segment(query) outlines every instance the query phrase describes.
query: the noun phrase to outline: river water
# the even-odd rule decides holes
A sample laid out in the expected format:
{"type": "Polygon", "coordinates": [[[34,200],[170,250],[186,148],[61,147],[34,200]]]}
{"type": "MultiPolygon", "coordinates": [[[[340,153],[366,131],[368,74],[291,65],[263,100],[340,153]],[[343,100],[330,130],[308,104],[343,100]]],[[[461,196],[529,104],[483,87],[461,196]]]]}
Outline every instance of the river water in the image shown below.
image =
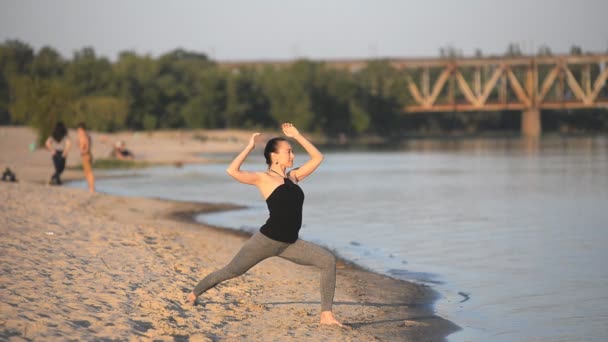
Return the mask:
{"type": "MultiPolygon", "coordinates": [[[[398,151],[368,152],[328,152],[322,167],[300,184],[306,194],[302,237],[330,248],[341,256],[375,272],[429,285],[442,295],[434,307],[439,315],[456,323],[463,329],[449,336],[449,341],[552,341],[565,340],[604,341],[608,336],[608,163],[608,139],[604,137],[543,139],[536,145],[515,139],[473,140],[435,142],[413,141],[398,151]]],[[[112,171],[125,177],[98,180],[98,191],[114,194],[209,202],[226,202],[245,205],[247,209],[197,216],[198,220],[215,225],[254,231],[268,218],[266,206],[256,188],[236,182],[225,175],[225,163],[209,165],[190,165],[180,168],[165,167],[126,172],[112,171]]],[[[261,152],[249,157],[243,170],[264,170],[261,152]]],[[[296,165],[305,156],[296,154],[296,165]]],[[[84,183],[78,182],[71,185],[86,188],[84,183]]]]}

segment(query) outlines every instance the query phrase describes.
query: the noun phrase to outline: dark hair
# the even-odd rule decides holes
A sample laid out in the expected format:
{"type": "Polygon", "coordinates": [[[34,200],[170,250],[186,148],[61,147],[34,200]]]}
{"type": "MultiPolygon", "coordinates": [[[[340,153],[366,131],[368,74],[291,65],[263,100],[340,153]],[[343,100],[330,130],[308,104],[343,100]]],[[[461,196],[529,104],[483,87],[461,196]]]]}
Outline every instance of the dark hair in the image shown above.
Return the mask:
{"type": "Polygon", "coordinates": [[[284,141],[288,141],[284,138],[280,137],[277,137],[270,139],[267,143],[264,150],[264,156],[266,160],[266,164],[270,166],[272,163],[271,157],[271,153],[277,153],[276,149],[279,142],[284,141]]]}
{"type": "Polygon", "coordinates": [[[57,122],[54,129],[52,133],[52,136],[55,141],[60,142],[67,134],[67,130],[63,122],[59,121],[60,122],[57,122]]]}
{"type": "Polygon", "coordinates": [[[80,122],[77,126],[77,128],[80,128],[86,130],[86,126],[85,122],[80,122]]]}

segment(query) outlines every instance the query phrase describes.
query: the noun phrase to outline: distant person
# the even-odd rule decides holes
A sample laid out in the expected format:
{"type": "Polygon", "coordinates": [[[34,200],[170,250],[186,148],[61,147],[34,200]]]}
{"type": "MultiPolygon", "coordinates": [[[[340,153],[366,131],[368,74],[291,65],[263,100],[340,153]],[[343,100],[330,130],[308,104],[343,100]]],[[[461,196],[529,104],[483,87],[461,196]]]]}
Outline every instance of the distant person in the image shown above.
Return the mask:
{"type": "Polygon", "coordinates": [[[52,157],[55,173],[51,176],[50,183],[52,185],[62,185],[61,176],[65,168],[66,161],[71,145],[71,140],[69,139],[67,130],[64,124],[61,121],[56,124],[51,136],[47,138],[45,145],[47,149],[52,153],[52,157]]]}
{"type": "Polygon", "coordinates": [[[93,158],[91,150],[92,141],[90,135],[86,130],[86,125],[84,122],[80,122],[77,127],[78,134],[79,146],[84,174],[88,184],[89,192],[94,194],[95,190],[95,180],[92,168],[93,158]]]}
{"type": "Polygon", "coordinates": [[[114,157],[120,160],[132,160],[135,158],[132,152],[126,148],[126,145],[124,141],[117,141],[115,144],[114,151],[113,153],[114,157]]]}
{"type": "Polygon", "coordinates": [[[240,170],[242,164],[255,146],[255,138],[261,133],[254,133],[245,149],[233,160],[227,170],[228,174],[241,183],[255,185],[265,199],[269,210],[269,219],[241,248],[232,261],[222,268],[209,274],[199,282],[185,300],[194,305],[197,297],[224,281],[240,276],[265,259],[276,256],[301,265],[316,266],[320,271],[321,312],[320,324],[343,326],[336,319],[332,310],[336,278],[336,268],[335,257],[327,250],[309,242],[299,239],[299,231],[301,227],[304,193],[297,184],[312,173],[322,162],[323,156],[316,147],[300,134],[292,124],[286,123],[281,126],[285,135],[296,140],[309,153],[310,159],[299,168],[286,170],[293,167],[294,155],[291,145],[285,138],[279,137],[269,140],[265,147],[264,154],[268,168],[260,172],[248,172],[240,170]]]}

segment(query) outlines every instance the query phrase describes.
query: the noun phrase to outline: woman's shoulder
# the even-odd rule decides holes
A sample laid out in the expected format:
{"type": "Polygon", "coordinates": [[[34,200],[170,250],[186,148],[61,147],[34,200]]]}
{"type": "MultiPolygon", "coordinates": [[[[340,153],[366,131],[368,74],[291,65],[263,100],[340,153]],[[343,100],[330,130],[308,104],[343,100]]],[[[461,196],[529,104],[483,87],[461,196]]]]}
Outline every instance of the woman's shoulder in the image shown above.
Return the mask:
{"type": "Polygon", "coordinates": [[[272,179],[272,175],[269,174],[268,171],[254,171],[253,173],[255,174],[262,179],[266,180],[271,179],[272,179]]]}
{"type": "Polygon", "coordinates": [[[297,183],[299,182],[299,179],[297,177],[297,172],[298,168],[294,168],[290,170],[286,173],[287,176],[292,182],[297,183]]]}
{"type": "Polygon", "coordinates": [[[259,185],[267,183],[271,178],[271,177],[267,172],[263,171],[245,171],[255,176],[256,178],[256,183],[253,185],[259,185]]]}

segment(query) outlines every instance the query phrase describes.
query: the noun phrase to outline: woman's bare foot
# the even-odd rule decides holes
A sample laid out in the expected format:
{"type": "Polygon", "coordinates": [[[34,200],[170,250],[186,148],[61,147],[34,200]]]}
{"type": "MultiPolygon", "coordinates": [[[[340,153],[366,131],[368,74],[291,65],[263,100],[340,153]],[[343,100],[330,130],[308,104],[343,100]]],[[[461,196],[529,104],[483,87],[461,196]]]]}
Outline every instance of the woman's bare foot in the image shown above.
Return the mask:
{"type": "Polygon", "coordinates": [[[335,317],[332,311],[323,311],[321,314],[320,324],[323,325],[336,325],[340,327],[344,327],[335,317]]]}
{"type": "Polygon", "coordinates": [[[186,300],[187,303],[191,305],[195,305],[196,298],[197,298],[195,294],[192,292],[190,292],[187,297],[186,300]]]}

